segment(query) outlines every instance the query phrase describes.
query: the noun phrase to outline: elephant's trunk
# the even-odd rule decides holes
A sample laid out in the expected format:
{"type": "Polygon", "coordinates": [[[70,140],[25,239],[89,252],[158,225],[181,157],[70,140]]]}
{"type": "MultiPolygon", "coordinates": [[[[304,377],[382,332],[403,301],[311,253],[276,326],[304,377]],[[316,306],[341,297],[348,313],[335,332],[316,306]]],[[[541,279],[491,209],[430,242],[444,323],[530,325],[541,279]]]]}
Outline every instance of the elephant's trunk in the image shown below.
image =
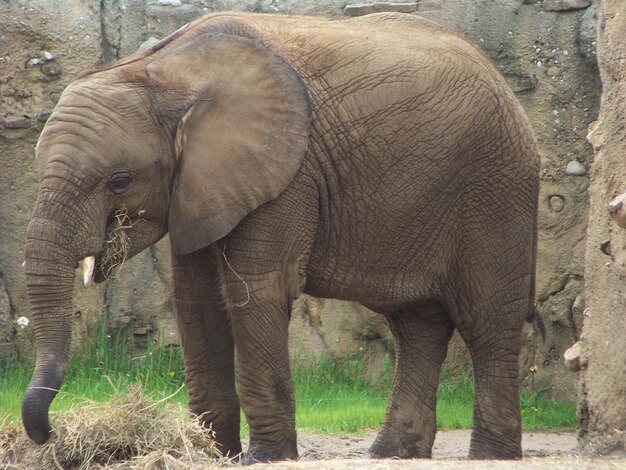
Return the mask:
{"type": "Polygon", "coordinates": [[[37,352],[35,370],[22,403],[22,418],[25,429],[29,437],[38,444],[44,443],[48,438],[51,430],[48,417],[48,408],[63,382],[68,363],[71,343],[72,305],[75,270],[77,263],[76,253],[67,239],[63,239],[63,233],[73,233],[70,231],[60,230],[58,220],[37,216],[37,210],[29,225],[27,242],[25,252],[25,264],[26,284],[34,326],[37,352]]]}

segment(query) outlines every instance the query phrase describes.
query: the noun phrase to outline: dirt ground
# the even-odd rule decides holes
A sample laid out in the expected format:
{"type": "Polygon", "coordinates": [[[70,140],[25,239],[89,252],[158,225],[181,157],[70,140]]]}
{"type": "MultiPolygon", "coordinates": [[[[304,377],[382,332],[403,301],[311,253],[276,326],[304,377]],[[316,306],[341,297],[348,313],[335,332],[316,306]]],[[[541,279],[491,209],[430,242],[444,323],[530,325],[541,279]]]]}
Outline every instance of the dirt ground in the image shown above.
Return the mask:
{"type": "MultiPolygon", "coordinates": [[[[300,432],[298,437],[301,460],[314,460],[340,458],[361,458],[365,456],[376,435],[375,431],[362,436],[324,436],[300,432]]],[[[574,432],[548,433],[532,433],[523,434],[523,448],[525,456],[539,456],[564,455],[575,452],[577,445],[577,440],[574,432]]],[[[465,458],[468,454],[471,430],[454,430],[438,431],[433,451],[433,459],[458,459],[465,458]]]]}
{"type": "MultiPolygon", "coordinates": [[[[373,431],[362,436],[347,435],[339,436],[324,436],[312,433],[300,432],[298,438],[299,442],[300,460],[296,462],[285,462],[251,465],[250,470],[292,470],[296,469],[309,470],[361,470],[440,469],[459,469],[472,470],[481,469],[524,470],[528,469],[557,470],[584,470],[588,469],[621,470],[626,469],[626,455],[624,451],[604,457],[582,455],[579,450],[575,432],[544,433],[534,432],[525,433],[522,442],[524,459],[520,461],[474,461],[466,460],[470,438],[470,430],[450,430],[438,432],[433,451],[433,460],[400,460],[394,459],[380,460],[368,459],[367,452],[376,435],[373,431]]],[[[18,434],[14,432],[0,432],[0,468],[16,469],[31,468],[13,461],[7,454],[4,461],[8,466],[3,466],[2,454],[9,451],[18,434]]],[[[231,466],[223,463],[194,462],[194,464],[182,463],[171,468],[195,470],[201,468],[238,468],[238,465],[231,466]]],[[[114,468],[157,468],[152,466],[136,466],[128,462],[118,465],[114,468]]]]}
{"type": "Polygon", "coordinates": [[[321,470],[330,469],[353,470],[366,468],[370,470],[394,469],[445,469],[449,468],[470,469],[553,469],[557,470],[584,469],[626,469],[626,455],[601,458],[582,457],[577,451],[577,440],[574,432],[547,433],[534,432],[524,433],[522,442],[524,457],[523,461],[465,461],[469,448],[471,430],[450,430],[438,432],[434,447],[432,460],[366,460],[368,449],[375,437],[375,433],[369,433],[363,436],[324,436],[308,433],[300,432],[298,436],[300,456],[300,461],[292,462],[252,465],[250,469],[309,469],[321,470]]]}

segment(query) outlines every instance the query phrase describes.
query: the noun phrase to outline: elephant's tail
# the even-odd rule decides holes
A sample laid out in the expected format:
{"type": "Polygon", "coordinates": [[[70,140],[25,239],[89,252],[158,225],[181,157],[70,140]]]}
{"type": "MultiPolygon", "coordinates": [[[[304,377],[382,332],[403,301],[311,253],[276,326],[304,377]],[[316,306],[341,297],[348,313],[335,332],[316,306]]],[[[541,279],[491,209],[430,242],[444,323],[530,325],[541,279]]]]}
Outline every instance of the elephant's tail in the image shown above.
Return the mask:
{"type": "Polygon", "coordinates": [[[534,306],[526,319],[527,323],[532,323],[536,334],[540,335],[544,344],[546,341],[546,331],[544,322],[538,310],[534,306]]]}

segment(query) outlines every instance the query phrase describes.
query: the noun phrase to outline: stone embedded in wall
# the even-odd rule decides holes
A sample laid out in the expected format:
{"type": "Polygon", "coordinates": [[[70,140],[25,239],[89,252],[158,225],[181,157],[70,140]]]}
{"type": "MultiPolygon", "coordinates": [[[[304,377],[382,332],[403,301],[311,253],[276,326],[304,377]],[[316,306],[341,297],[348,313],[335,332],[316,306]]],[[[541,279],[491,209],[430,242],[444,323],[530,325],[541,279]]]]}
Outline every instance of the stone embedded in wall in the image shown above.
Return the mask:
{"type": "Polygon", "coordinates": [[[26,67],[33,67],[39,65],[41,65],[56,59],[56,56],[50,52],[42,49],[37,57],[32,58],[27,62],[26,67]]]}
{"type": "Polygon", "coordinates": [[[595,5],[592,5],[583,12],[580,16],[576,34],[577,49],[579,54],[588,61],[593,63],[597,67],[596,61],[597,37],[597,17],[595,5]]]}
{"type": "Polygon", "coordinates": [[[560,73],[560,71],[558,67],[554,66],[547,68],[547,74],[552,77],[555,77],[559,75],[560,73]]]}
{"type": "Polygon", "coordinates": [[[25,129],[30,127],[30,120],[25,117],[9,117],[1,120],[1,122],[3,127],[9,129],[25,129]]]}
{"type": "Polygon", "coordinates": [[[26,64],[26,69],[37,69],[43,74],[35,79],[45,81],[49,81],[58,79],[62,72],[61,66],[56,59],[56,55],[46,50],[41,50],[37,56],[30,59],[26,64]]]}
{"type": "Polygon", "coordinates": [[[560,212],[564,209],[565,201],[563,197],[559,195],[554,195],[550,196],[549,201],[550,209],[554,212],[560,212]]]}
{"type": "Polygon", "coordinates": [[[51,77],[55,78],[60,75],[62,71],[61,68],[60,64],[56,62],[49,62],[41,65],[41,69],[42,73],[51,77]]]}
{"type": "Polygon", "coordinates": [[[569,370],[573,372],[577,372],[582,369],[586,368],[587,364],[586,360],[582,354],[582,344],[579,340],[571,347],[565,351],[564,355],[564,359],[567,366],[569,370]]]}
{"type": "Polygon", "coordinates": [[[565,170],[567,175],[574,176],[582,176],[586,175],[586,170],[584,166],[579,162],[577,160],[573,160],[567,163],[566,170],[565,170]]]}
{"type": "Polygon", "coordinates": [[[42,110],[35,115],[36,119],[41,122],[45,122],[48,120],[52,113],[52,110],[42,110]]]}
{"type": "Polygon", "coordinates": [[[589,7],[593,2],[593,0],[543,0],[542,7],[547,11],[568,11],[582,9],[589,7]]]}
{"type": "Polygon", "coordinates": [[[538,82],[537,78],[529,74],[521,73],[509,72],[504,75],[507,82],[513,91],[516,94],[534,91],[536,87],[538,82]]]}
{"type": "Polygon", "coordinates": [[[417,11],[418,7],[418,2],[398,3],[388,3],[380,2],[378,3],[363,3],[349,4],[344,7],[343,11],[345,15],[356,17],[374,13],[387,12],[410,13],[417,11]]]}
{"type": "Polygon", "coordinates": [[[612,219],[613,219],[615,223],[621,227],[626,229],[626,192],[617,196],[610,201],[608,205],[608,210],[612,219]]]}
{"type": "Polygon", "coordinates": [[[40,56],[43,61],[49,62],[55,59],[57,57],[49,51],[43,50],[40,52],[40,56]]]}

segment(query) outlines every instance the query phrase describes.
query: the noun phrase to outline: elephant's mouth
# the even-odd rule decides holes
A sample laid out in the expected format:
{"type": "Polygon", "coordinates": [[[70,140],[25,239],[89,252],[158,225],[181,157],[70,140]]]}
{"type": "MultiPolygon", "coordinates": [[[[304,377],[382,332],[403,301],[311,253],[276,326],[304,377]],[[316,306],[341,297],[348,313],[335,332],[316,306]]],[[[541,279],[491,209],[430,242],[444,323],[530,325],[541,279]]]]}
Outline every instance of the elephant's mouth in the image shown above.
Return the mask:
{"type": "Polygon", "coordinates": [[[113,276],[129,257],[130,243],[130,239],[128,232],[141,220],[137,217],[134,221],[129,215],[125,206],[111,213],[107,220],[105,241],[99,253],[95,256],[88,256],[82,261],[83,277],[83,282],[86,287],[94,283],[100,283],[113,276]]]}

